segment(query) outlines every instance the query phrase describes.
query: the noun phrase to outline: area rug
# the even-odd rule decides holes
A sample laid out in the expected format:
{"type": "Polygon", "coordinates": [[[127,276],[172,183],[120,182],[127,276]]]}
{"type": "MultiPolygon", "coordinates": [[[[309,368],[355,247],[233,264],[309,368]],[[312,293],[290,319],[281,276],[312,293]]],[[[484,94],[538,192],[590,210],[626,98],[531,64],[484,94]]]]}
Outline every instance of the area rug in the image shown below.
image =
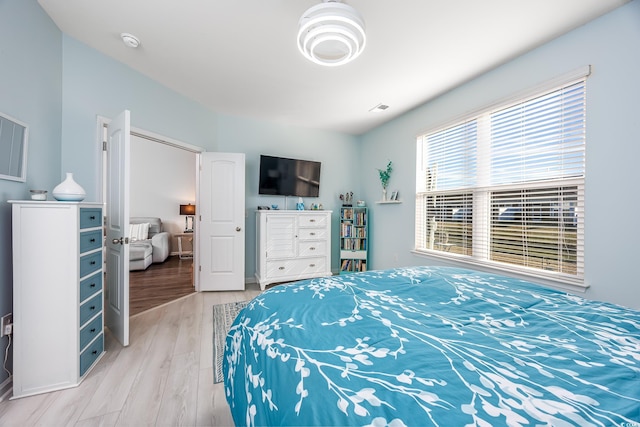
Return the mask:
{"type": "Polygon", "coordinates": [[[248,303],[248,301],[235,302],[222,304],[213,305],[213,355],[214,377],[214,383],[219,383],[223,381],[222,363],[223,359],[225,342],[226,336],[233,322],[237,315],[248,303]]]}

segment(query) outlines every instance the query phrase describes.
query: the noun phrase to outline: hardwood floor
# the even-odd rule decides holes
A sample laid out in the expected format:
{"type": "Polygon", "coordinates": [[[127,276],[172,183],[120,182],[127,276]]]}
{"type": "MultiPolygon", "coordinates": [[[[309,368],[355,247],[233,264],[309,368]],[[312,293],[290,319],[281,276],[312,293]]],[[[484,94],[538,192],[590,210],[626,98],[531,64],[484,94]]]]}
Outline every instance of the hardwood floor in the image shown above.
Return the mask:
{"type": "Polygon", "coordinates": [[[192,259],[181,259],[177,256],[170,256],[165,262],[151,265],[145,270],[129,272],[130,288],[130,316],[132,316],[195,292],[192,277],[192,269],[193,263],[192,259]]]}
{"type": "Polygon", "coordinates": [[[78,387],[0,403],[0,426],[233,426],[222,384],[213,384],[212,309],[214,304],[252,299],[261,292],[257,284],[248,284],[246,291],[194,293],[175,301],[132,317],[130,323],[130,346],[122,347],[106,332],[106,353],[78,387]]]}

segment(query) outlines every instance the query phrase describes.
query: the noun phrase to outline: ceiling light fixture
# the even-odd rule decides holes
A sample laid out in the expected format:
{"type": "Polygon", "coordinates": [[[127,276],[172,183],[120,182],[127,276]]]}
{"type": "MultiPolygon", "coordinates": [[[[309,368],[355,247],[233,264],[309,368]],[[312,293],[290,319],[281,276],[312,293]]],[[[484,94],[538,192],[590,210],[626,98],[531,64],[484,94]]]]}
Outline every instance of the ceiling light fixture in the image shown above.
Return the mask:
{"type": "Polygon", "coordinates": [[[131,34],[127,33],[121,33],[121,38],[126,46],[127,46],[131,48],[137,48],[140,44],[140,42],[138,38],[131,34]]]}
{"type": "Polygon", "coordinates": [[[365,24],[359,13],[349,5],[341,3],[337,0],[322,0],[324,2],[308,9],[300,19],[297,40],[298,48],[305,57],[317,64],[327,66],[337,66],[345,64],[358,57],[364,49],[366,43],[365,24]]]}

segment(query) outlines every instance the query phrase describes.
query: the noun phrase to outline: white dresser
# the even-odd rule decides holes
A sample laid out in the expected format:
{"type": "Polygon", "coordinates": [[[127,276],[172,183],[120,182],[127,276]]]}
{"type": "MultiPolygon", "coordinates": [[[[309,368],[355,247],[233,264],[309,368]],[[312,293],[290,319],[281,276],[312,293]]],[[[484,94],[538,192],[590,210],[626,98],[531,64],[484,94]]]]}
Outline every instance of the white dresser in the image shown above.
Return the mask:
{"type": "Polygon", "coordinates": [[[77,386],[104,352],[103,291],[103,234],[101,205],[93,203],[10,201],[12,206],[13,279],[13,398],[22,397],[77,386]]]}
{"type": "Polygon", "coordinates": [[[331,275],[331,211],[299,211],[259,210],[256,214],[257,249],[256,254],[256,278],[262,290],[269,284],[331,275]]]}

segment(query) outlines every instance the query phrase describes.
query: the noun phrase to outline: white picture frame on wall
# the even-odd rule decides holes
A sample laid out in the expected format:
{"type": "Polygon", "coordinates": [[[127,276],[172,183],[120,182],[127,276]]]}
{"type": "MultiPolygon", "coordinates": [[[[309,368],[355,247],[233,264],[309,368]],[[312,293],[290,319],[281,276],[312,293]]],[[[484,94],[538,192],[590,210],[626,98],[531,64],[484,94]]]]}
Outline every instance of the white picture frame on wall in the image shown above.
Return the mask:
{"type": "Polygon", "coordinates": [[[26,182],[28,137],[28,125],[6,114],[0,112],[0,179],[24,182],[26,182]]]}

